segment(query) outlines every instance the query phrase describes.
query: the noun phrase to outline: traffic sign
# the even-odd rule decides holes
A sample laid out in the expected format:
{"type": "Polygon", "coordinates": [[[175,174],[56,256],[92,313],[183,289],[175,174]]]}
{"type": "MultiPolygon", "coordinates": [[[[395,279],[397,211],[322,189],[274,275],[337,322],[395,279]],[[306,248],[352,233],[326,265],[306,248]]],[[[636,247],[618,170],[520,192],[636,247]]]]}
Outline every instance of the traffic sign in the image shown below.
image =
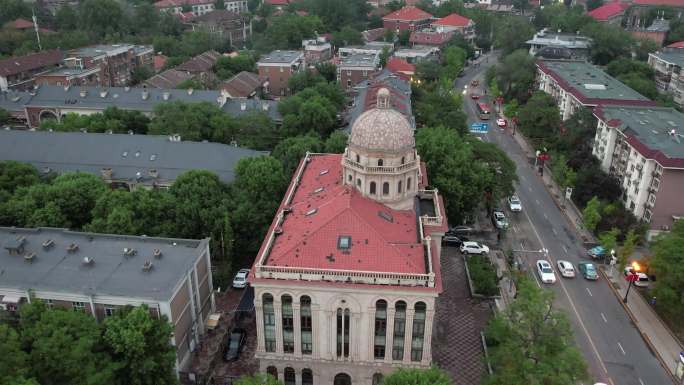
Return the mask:
{"type": "Polygon", "coordinates": [[[478,133],[483,134],[488,132],[488,123],[472,123],[470,127],[470,132],[473,133],[478,133]]]}

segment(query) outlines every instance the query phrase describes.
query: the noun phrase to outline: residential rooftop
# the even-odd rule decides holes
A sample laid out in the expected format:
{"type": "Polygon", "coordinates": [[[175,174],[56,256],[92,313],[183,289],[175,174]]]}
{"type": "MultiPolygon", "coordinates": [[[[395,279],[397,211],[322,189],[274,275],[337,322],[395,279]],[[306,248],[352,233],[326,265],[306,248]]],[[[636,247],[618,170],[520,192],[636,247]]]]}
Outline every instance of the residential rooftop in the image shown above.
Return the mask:
{"type": "Polygon", "coordinates": [[[627,141],[641,152],[646,158],[655,159],[664,167],[675,167],[680,168],[684,167],[684,114],[672,108],[656,107],[602,106],[595,110],[596,116],[605,121],[609,126],[619,128],[627,137],[627,141]]]}
{"type": "Polygon", "coordinates": [[[276,50],[264,55],[259,59],[258,63],[279,63],[290,64],[303,57],[304,53],[300,51],[288,50],[276,50]]]}
{"type": "Polygon", "coordinates": [[[556,80],[565,90],[572,93],[585,105],[610,104],[616,104],[655,105],[655,103],[606,73],[598,67],[584,61],[574,60],[540,60],[536,62],[539,69],[556,80]]]}
{"type": "Polygon", "coordinates": [[[171,299],[178,285],[187,275],[193,265],[206,249],[209,239],[195,240],[101,234],[70,231],[66,229],[46,228],[27,229],[0,227],[0,265],[2,269],[0,276],[0,287],[25,291],[33,290],[83,294],[95,296],[110,296],[159,301],[167,301],[171,299]],[[150,270],[144,271],[143,266],[147,260],[153,264],[150,270]],[[8,248],[16,250],[17,246],[21,252],[10,255],[8,248]],[[129,250],[130,256],[125,255],[125,250],[129,250]]]}
{"type": "Polygon", "coordinates": [[[224,182],[229,183],[233,181],[235,176],[235,168],[239,160],[265,154],[258,151],[218,143],[185,141],[173,139],[167,136],[69,132],[27,131],[23,130],[0,130],[0,160],[12,160],[31,164],[43,173],[50,172],[63,173],[73,171],[87,172],[100,176],[103,169],[111,169],[113,180],[152,184],[172,184],[179,175],[190,170],[198,169],[212,171],[224,182]]]}
{"type": "Polygon", "coordinates": [[[676,49],[666,49],[662,51],[649,54],[659,59],[668,63],[673,64],[680,67],[684,67],[684,49],[680,49],[674,48],[676,49]]]}
{"type": "Polygon", "coordinates": [[[108,56],[117,55],[127,51],[135,47],[131,44],[100,44],[91,46],[78,48],[76,49],[70,50],[68,55],[72,56],[83,57],[96,57],[104,55],[108,56]]]}
{"type": "Polygon", "coordinates": [[[434,16],[414,6],[406,6],[396,11],[386,15],[381,19],[386,20],[412,21],[429,20],[434,16]]]}
{"type": "Polygon", "coordinates": [[[535,34],[533,38],[527,41],[526,44],[531,45],[553,46],[571,49],[588,49],[591,45],[592,39],[578,34],[570,33],[550,32],[546,28],[535,34]]]}
{"type": "Polygon", "coordinates": [[[63,56],[60,50],[55,49],[53,50],[48,50],[37,53],[21,56],[11,57],[0,61],[0,76],[6,77],[41,68],[48,66],[57,66],[62,60],[63,56]]]}
{"type": "Polygon", "coordinates": [[[374,54],[357,53],[353,53],[346,56],[340,58],[340,62],[339,66],[344,67],[375,67],[379,64],[379,60],[378,55],[374,54]]]}

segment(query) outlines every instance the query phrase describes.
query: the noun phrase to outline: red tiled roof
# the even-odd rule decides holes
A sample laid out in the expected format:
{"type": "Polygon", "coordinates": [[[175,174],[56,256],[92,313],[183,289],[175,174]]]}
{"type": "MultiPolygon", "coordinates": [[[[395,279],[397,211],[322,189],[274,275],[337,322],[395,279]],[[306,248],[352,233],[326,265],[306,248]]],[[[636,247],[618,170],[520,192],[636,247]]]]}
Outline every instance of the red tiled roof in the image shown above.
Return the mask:
{"type": "Polygon", "coordinates": [[[392,57],[388,59],[386,66],[387,69],[394,73],[400,72],[409,73],[414,73],[416,68],[414,64],[409,63],[401,58],[392,57]]]}
{"type": "Polygon", "coordinates": [[[18,29],[29,29],[33,28],[33,22],[22,18],[19,18],[6,24],[7,27],[18,29]]]}
{"type": "Polygon", "coordinates": [[[411,32],[409,40],[412,43],[420,45],[434,45],[439,46],[449,41],[454,35],[454,31],[445,32],[419,31],[411,32]]]}
{"type": "Polygon", "coordinates": [[[671,44],[666,47],[668,48],[684,48],[684,41],[680,41],[671,44]]]}
{"type": "Polygon", "coordinates": [[[434,25],[450,26],[457,27],[464,27],[468,26],[471,20],[467,18],[456,13],[453,13],[432,23],[434,25]]]}
{"type": "Polygon", "coordinates": [[[311,157],[309,162],[299,167],[305,167],[299,185],[290,187],[296,189],[290,205],[292,211],[286,217],[280,228],[282,232],[276,239],[265,262],[266,266],[280,266],[382,272],[426,274],[423,245],[418,240],[416,212],[412,210],[394,210],[363,196],[352,187],[342,184],[341,154],[331,154],[311,157]],[[343,235],[351,237],[352,246],[349,254],[343,254],[338,248],[338,238],[343,235]],[[380,211],[391,216],[392,222],[381,218],[380,211]],[[306,215],[312,208],[317,210],[313,215],[306,215]],[[335,261],[326,257],[332,254],[335,261]],[[314,192],[322,187],[322,192],[314,192]],[[323,170],[329,171],[320,176],[323,170]]]}
{"type": "Polygon", "coordinates": [[[154,7],[159,8],[180,7],[184,5],[201,5],[212,4],[215,2],[211,0],[162,0],[154,3],[154,7]]]}
{"type": "Polygon", "coordinates": [[[629,6],[628,4],[622,3],[618,1],[612,1],[614,2],[607,3],[595,9],[588,13],[588,15],[598,21],[605,21],[611,18],[619,15],[625,11],[629,6]]]}
{"type": "Polygon", "coordinates": [[[413,21],[417,21],[430,19],[434,16],[416,7],[412,6],[406,6],[383,17],[382,20],[390,20],[413,21]]]}
{"type": "Polygon", "coordinates": [[[43,67],[58,65],[62,59],[62,55],[61,51],[55,49],[18,57],[12,57],[4,60],[0,60],[0,75],[5,76],[9,76],[36,69],[43,67]]]}
{"type": "Polygon", "coordinates": [[[634,0],[634,4],[638,5],[653,6],[665,6],[680,7],[684,7],[684,0],[634,0]]]}

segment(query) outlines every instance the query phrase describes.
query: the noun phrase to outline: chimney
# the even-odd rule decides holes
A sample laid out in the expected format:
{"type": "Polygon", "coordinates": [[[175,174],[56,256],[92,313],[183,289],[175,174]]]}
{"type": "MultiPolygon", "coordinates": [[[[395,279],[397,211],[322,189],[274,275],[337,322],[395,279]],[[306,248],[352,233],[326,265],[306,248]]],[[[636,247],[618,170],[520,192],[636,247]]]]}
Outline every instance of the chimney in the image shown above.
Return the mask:
{"type": "Polygon", "coordinates": [[[170,142],[179,142],[181,141],[181,137],[180,134],[174,134],[170,135],[169,138],[168,138],[170,142]]]}
{"type": "Polygon", "coordinates": [[[124,89],[125,92],[129,92],[130,91],[130,87],[129,86],[125,86],[124,89]]]}
{"type": "Polygon", "coordinates": [[[143,85],[142,95],[142,99],[145,100],[147,100],[149,97],[149,93],[146,85],[143,85]]]}
{"type": "Polygon", "coordinates": [[[164,93],[163,91],[163,100],[167,101],[168,99],[169,101],[170,93],[169,91],[165,91],[164,93]]]}
{"type": "Polygon", "coordinates": [[[87,94],[87,90],[85,86],[82,86],[80,92],[80,96],[83,98],[85,98],[87,94]]]}
{"type": "Polygon", "coordinates": [[[64,91],[67,92],[70,88],[70,84],[67,83],[64,87],[64,91]]]}

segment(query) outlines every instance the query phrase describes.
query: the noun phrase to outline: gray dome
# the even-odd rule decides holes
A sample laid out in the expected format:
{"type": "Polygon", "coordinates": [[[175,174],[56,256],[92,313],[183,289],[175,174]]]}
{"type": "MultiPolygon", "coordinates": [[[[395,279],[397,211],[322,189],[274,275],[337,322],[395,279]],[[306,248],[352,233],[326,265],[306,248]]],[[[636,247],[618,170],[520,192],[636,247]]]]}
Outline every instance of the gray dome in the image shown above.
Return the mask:
{"type": "Polygon", "coordinates": [[[386,152],[396,152],[412,148],[415,146],[414,134],[413,129],[407,118],[399,112],[389,108],[375,108],[365,112],[358,117],[352,125],[351,134],[349,141],[350,145],[365,149],[386,152]]]}

